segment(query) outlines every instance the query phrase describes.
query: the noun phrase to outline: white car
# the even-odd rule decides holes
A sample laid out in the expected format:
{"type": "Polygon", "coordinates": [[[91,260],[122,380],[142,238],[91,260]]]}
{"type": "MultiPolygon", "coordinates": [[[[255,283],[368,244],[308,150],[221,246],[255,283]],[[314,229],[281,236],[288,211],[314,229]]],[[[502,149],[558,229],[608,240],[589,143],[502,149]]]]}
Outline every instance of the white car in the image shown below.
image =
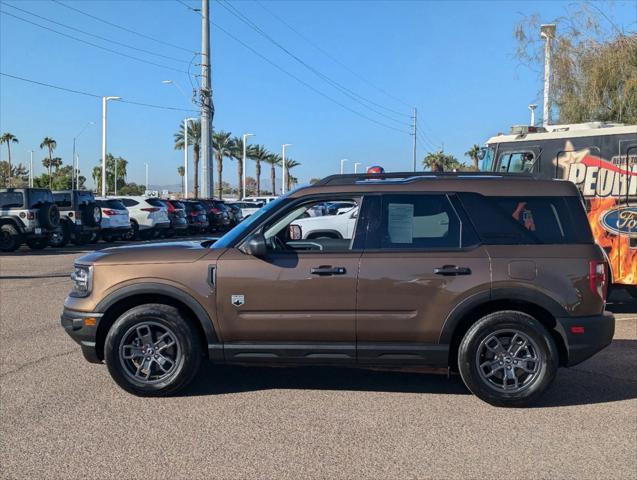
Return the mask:
{"type": "Polygon", "coordinates": [[[277,196],[251,196],[249,197],[245,197],[241,200],[243,201],[260,203],[263,205],[269,203],[278,198],[277,196]]]}
{"type": "Polygon", "coordinates": [[[131,227],[129,212],[120,199],[113,198],[96,197],[96,204],[101,208],[102,216],[100,226],[100,234],[102,239],[107,242],[111,242],[124,237],[129,234],[131,227]]]}
{"type": "Polygon", "coordinates": [[[300,231],[295,234],[295,240],[306,239],[333,238],[331,239],[351,239],[353,234],[358,213],[358,207],[354,206],[336,215],[332,215],[312,216],[295,220],[291,226],[296,226],[300,227],[300,231]]]}
{"type": "Polygon", "coordinates": [[[170,229],[170,220],[168,214],[167,208],[161,200],[153,197],[135,196],[127,196],[125,197],[118,197],[129,212],[131,229],[129,235],[124,239],[149,239],[156,236],[161,232],[170,229]]]}
{"type": "Polygon", "coordinates": [[[241,210],[243,219],[244,219],[251,215],[257,211],[261,208],[262,204],[254,202],[242,201],[237,201],[227,202],[224,203],[237,206],[241,210]]]}

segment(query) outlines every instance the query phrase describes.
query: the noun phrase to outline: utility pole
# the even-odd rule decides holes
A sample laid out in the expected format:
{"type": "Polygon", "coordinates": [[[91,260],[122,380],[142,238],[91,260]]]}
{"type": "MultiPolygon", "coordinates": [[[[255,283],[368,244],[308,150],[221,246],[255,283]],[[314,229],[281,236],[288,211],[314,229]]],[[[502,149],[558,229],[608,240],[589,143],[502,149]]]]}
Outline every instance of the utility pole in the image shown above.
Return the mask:
{"type": "Polygon", "coordinates": [[[413,156],[412,160],[413,166],[413,171],[416,172],[417,164],[417,110],[414,106],[413,113],[413,156]]]}
{"type": "Polygon", "coordinates": [[[200,94],[201,96],[201,119],[202,181],[201,196],[206,198],[211,196],[212,186],[214,186],[212,163],[212,147],[211,140],[214,111],[212,100],[212,93],[210,79],[211,74],[210,65],[210,21],[209,0],[202,0],[201,16],[202,18],[202,82],[200,94]]]}
{"type": "Polygon", "coordinates": [[[543,126],[547,128],[551,121],[550,85],[551,81],[551,54],[552,40],[555,36],[556,28],[556,24],[541,24],[540,34],[541,38],[545,39],[545,55],[544,78],[544,88],[543,111],[543,126]]]}

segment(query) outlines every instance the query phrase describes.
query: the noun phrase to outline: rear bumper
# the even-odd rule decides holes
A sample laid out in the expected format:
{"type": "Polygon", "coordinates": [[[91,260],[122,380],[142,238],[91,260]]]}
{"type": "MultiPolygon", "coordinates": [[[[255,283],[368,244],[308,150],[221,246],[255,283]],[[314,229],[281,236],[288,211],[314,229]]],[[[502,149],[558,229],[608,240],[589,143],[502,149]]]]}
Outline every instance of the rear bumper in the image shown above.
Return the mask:
{"type": "Polygon", "coordinates": [[[92,363],[101,363],[101,359],[98,357],[96,349],[96,339],[97,327],[102,316],[102,313],[82,312],[71,310],[65,308],[61,316],[61,325],[69,336],[80,345],[83,354],[86,360],[92,363]],[[96,320],[94,325],[85,325],[85,319],[92,318],[96,320]]]}
{"type": "Polygon", "coordinates": [[[589,358],[610,344],[613,338],[615,327],[615,319],[613,314],[609,312],[604,312],[603,314],[595,316],[579,317],[565,317],[557,318],[557,330],[562,337],[567,350],[568,356],[566,366],[574,366],[589,358]],[[574,333],[573,327],[582,327],[574,329],[583,333],[574,333]]]}

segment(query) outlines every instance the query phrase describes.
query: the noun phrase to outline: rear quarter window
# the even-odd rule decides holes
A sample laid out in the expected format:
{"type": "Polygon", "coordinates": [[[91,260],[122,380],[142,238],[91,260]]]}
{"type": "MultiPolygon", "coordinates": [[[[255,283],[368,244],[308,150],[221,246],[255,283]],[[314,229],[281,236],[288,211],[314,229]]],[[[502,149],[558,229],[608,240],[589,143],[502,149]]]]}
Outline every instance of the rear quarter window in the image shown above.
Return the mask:
{"type": "Polygon", "coordinates": [[[473,193],[459,193],[459,197],[482,242],[488,244],[548,244],[593,243],[592,235],[583,205],[578,197],[544,197],[530,196],[488,197],[473,193]]]}
{"type": "Polygon", "coordinates": [[[30,190],[28,195],[29,199],[29,208],[39,208],[42,204],[47,203],[53,203],[53,196],[50,190],[30,190]]]}
{"type": "Polygon", "coordinates": [[[126,208],[122,201],[113,199],[108,199],[106,200],[96,200],[97,205],[101,207],[102,208],[107,208],[117,210],[126,210],[126,208]]]}
{"type": "Polygon", "coordinates": [[[63,208],[66,207],[70,207],[72,206],[71,195],[70,193],[54,193],[53,196],[54,203],[59,207],[63,208]]]}
{"type": "Polygon", "coordinates": [[[166,206],[163,202],[163,201],[157,198],[147,198],[146,201],[149,204],[154,207],[166,208],[166,206]]]}
{"type": "Polygon", "coordinates": [[[121,199],[122,203],[127,207],[131,207],[135,206],[139,204],[140,203],[135,200],[131,199],[124,198],[126,199],[121,199]]]}
{"type": "Polygon", "coordinates": [[[0,209],[18,208],[22,207],[24,199],[22,192],[2,192],[0,195],[0,209]]]}

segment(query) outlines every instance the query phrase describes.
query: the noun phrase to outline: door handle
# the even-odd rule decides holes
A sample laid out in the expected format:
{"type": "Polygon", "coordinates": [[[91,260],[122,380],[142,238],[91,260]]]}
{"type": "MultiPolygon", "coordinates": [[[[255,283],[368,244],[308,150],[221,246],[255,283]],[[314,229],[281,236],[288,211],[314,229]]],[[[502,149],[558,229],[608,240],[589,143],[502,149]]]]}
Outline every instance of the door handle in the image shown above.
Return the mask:
{"type": "Polygon", "coordinates": [[[467,267],[460,267],[453,265],[445,265],[441,267],[434,268],[433,272],[438,275],[446,276],[465,275],[471,275],[471,269],[467,267]]]}
{"type": "Polygon", "coordinates": [[[311,274],[315,275],[324,276],[339,275],[343,275],[346,273],[346,269],[343,267],[336,267],[328,266],[322,265],[324,266],[312,267],[311,270],[311,274]]]}

